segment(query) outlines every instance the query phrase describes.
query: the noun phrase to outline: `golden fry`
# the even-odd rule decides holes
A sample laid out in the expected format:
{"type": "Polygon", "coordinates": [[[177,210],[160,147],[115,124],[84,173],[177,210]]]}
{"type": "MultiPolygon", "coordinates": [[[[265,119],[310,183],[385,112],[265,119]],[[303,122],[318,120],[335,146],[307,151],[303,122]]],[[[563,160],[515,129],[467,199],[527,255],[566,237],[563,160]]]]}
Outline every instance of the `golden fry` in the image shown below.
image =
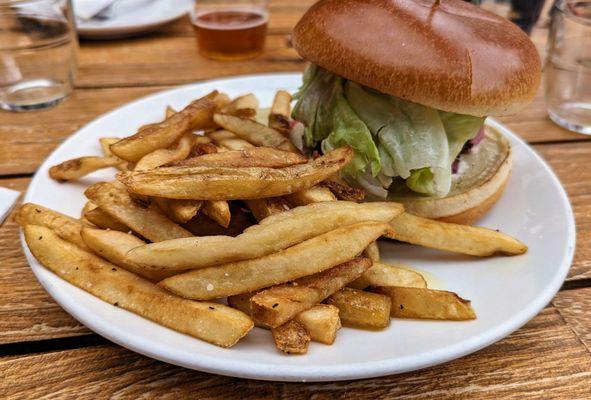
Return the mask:
{"type": "Polygon", "coordinates": [[[291,130],[290,118],[291,112],[291,94],[286,91],[280,90],[275,95],[268,119],[268,126],[279,132],[285,136],[288,136],[291,130]]]}
{"type": "Polygon", "coordinates": [[[310,340],[311,342],[311,337],[302,324],[293,320],[271,330],[276,347],[281,351],[287,354],[305,354],[307,351],[310,340]]]}
{"type": "Polygon", "coordinates": [[[390,323],[391,302],[389,297],[380,294],[367,292],[350,288],[343,288],[328,299],[327,303],[336,306],[339,310],[339,314],[343,326],[364,329],[369,329],[373,330],[386,328],[390,323]]]}
{"type": "Polygon", "coordinates": [[[24,228],[26,242],[34,256],[47,268],[70,283],[115,306],[130,311],[164,326],[223,347],[230,347],[251,330],[254,323],[246,314],[218,303],[190,301],[170,294],[148,281],[134,274],[116,266],[59,238],[52,230],[40,226],[28,225],[24,228]]]}
{"type": "Polygon", "coordinates": [[[419,273],[407,267],[391,265],[375,261],[374,262],[373,266],[360,277],[349,285],[350,287],[358,289],[364,289],[370,286],[392,286],[409,287],[426,288],[427,284],[423,276],[419,273]]]}
{"type": "Polygon", "coordinates": [[[86,156],[65,161],[59,164],[52,166],[49,170],[49,174],[52,179],[59,181],[70,181],[78,179],[84,176],[101,169],[118,166],[121,162],[121,160],[115,157],[86,156]]]}
{"type": "Polygon", "coordinates": [[[207,201],[203,202],[202,212],[206,215],[221,226],[226,228],[230,225],[231,219],[231,214],[229,205],[227,201],[221,200],[217,200],[215,201],[207,201]]]}
{"type": "Polygon", "coordinates": [[[307,158],[299,154],[284,151],[268,147],[255,147],[242,150],[229,151],[212,153],[186,159],[166,166],[180,166],[193,167],[197,166],[220,167],[234,167],[238,168],[251,167],[258,167],[281,168],[299,164],[303,164],[307,162],[307,158]]]}

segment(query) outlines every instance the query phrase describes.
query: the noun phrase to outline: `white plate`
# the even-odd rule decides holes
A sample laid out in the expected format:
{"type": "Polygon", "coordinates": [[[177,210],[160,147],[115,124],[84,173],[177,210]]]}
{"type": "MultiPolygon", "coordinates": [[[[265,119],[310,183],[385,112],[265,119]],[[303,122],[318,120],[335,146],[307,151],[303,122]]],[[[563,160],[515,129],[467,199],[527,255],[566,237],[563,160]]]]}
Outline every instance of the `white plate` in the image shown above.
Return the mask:
{"type": "MultiPolygon", "coordinates": [[[[394,320],[389,328],[379,332],[373,332],[343,328],[332,346],[312,343],[306,356],[284,356],[275,349],[269,332],[256,328],[232,349],[223,349],[160,326],[100,300],[69,284],[42,267],[25,248],[27,258],[36,276],[49,293],[66,311],[95,332],[131,350],[170,363],[198,370],[239,377],[285,381],[327,381],[373,377],[414,370],[442,363],[476,351],[510,334],[536,315],[552,298],[564,280],[572,260],[575,242],[574,218],[566,195],[559,181],[543,160],[529,147],[499,123],[489,120],[489,124],[502,131],[511,141],[514,151],[514,172],[501,200],[481,223],[485,226],[499,229],[524,241],[530,248],[524,256],[477,259],[388,242],[379,243],[385,261],[405,262],[427,273],[432,287],[449,289],[472,301],[479,319],[469,322],[449,322],[394,320]]],[[[273,74],[224,79],[185,86],[146,97],[115,110],[90,123],[67,140],[49,156],[33,179],[26,195],[26,201],[39,203],[76,217],[85,201],[82,190],[92,182],[113,177],[113,170],[97,172],[79,183],[61,184],[50,180],[47,173],[49,166],[73,157],[101,153],[97,139],[104,136],[124,136],[132,134],[140,125],[159,120],[168,104],[178,109],[215,88],[233,96],[253,91],[265,106],[269,106],[277,89],[294,91],[301,79],[299,74],[273,74]]]]}
{"type": "Polygon", "coordinates": [[[115,13],[113,17],[107,20],[102,21],[98,20],[77,21],[77,31],[81,37],[86,38],[107,39],[125,37],[142,33],[150,32],[168,23],[180,18],[189,12],[193,4],[193,0],[133,0],[139,4],[130,12],[124,3],[115,3],[114,8],[115,13]]]}

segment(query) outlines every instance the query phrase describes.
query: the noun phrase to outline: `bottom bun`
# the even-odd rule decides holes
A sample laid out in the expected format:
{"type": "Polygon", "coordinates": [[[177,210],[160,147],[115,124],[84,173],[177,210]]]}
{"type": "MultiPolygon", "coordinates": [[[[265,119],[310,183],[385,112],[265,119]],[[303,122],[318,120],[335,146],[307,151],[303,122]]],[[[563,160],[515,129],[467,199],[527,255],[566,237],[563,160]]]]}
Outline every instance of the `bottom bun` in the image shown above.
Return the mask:
{"type": "Polygon", "coordinates": [[[405,208],[409,213],[428,218],[462,224],[472,224],[485,215],[498,200],[501,196],[508,181],[512,165],[511,148],[506,138],[499,132],[487,126],[486,137],[472,151],[460,157],[460,167],[458,173],[453,176],[452,188],[448,196],[441,198],[426,197],[409,193],[392,198],[404,204],[405,208]]]}

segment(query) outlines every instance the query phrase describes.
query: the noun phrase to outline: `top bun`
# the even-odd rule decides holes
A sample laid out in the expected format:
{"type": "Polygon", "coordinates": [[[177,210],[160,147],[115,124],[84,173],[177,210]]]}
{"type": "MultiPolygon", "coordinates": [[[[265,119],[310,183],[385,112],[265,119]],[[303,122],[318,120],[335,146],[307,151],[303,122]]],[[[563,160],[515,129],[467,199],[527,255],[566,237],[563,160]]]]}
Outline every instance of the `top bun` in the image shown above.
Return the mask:
{"type": "Polygon", "coordinates": [[[432,0],[321,0],[310,8],[295,27],[292,38],[295,49],[306,59],[340,76],[393,96],[441,110],[477,116],[513,114],[533,98],[539,85],[541,67],[538,52],[528,36],[510,21],[461,0],[442,0],[438,3],[432,0]]]}

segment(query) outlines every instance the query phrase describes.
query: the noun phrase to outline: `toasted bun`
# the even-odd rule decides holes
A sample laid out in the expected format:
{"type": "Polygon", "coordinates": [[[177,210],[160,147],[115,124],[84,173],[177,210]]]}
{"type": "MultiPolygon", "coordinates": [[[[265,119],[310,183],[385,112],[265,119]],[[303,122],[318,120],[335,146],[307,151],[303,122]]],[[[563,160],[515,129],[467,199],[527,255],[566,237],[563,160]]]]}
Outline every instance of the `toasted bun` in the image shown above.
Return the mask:
{"type": "Polygon", "coordinates": [[[421,197],[417,195],[409,194],[396,199],[404,204],[406,210],[413,214],[434,219],[463,224],[471,224],[475,222],[488,212],[500,197],[508,181],[512,165],[511,149],[509,144],[502,134],[487,127],[487,135],[473,152],[461,157],[460,173],[455,176],[450,195],[442,198],[421,197]]]}
{"type": "Polygon", "coordinates": [[[306,59],[336,74],[384,93],[441,110],[478,116],[511,114],[521,108],[533,98],[539,85],[541,66],[537,50],[526,34],[509,21],[461,0],[387,0],[321,0],[310,8],[295,27],[292,38],[295,49],[306,59]]]}

